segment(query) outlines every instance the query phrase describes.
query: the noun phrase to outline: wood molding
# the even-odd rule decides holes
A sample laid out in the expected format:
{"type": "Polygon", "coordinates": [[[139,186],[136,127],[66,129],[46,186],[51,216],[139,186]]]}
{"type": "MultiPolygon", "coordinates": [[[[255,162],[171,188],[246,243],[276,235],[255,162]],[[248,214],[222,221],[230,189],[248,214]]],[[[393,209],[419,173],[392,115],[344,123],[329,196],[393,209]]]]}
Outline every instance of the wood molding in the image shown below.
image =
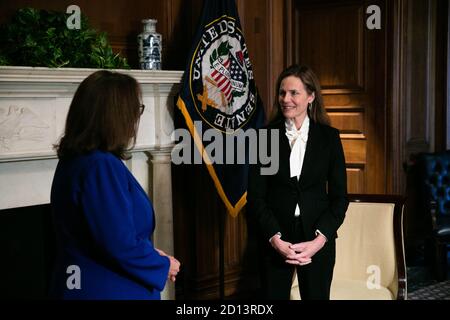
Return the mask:
{"type": "Polygon", "coordinates": [[[405,146],[405,94],[404,71],[405,47],[407,38],[403,36],[406,26],[407,1],[402,0],[389,1],[390,15],[388,22],[390,21],[388,34],[391,45],[390,54],[387,55],[391,57],[388,62],[388,83],[389,83],[387,95],[388,115],[388,124],[391,129],[388,150],[387,173],[389,183],[387,187],[387,192],[400,194],[404,192],[406,180],[403,176],[403,163],[406,159],[405,146]]]}
{"type": "Polygon", "coordinates": [[[426,108],[429,113],[429,118],[428,123],[429,127],[428,134],[429,145],[431,146],[432,150],[436,151],[436,136],[434,129],[436,126],[436,114],[438,106],[436,106],[436,96],[437,92],[435,91],[437,70],[436,67],[436,62],[437,54],[436,56],[437,39],[436,35],[437,5],[437,1],[429,1],[428,5],[427,20],[428,29],[427,36],[428,40],[427,45],[426,69],[427,75],[427,85],[425,89],[426,97],[426,108]]]}
{"type": "Polygon", "coordinates": [[[405,48],[405,81],[406,111],[405,115],[406,119],[406,153],[408,157],[414,153],[422,151],[426,152],[434,150],[433,143],[434,139],[431,131],[434,121],[432,118],[434,114],[434,107],[430,103],[430,94],[429,90],[430,72],[429,58],[430,52],[430,42],[436,41],[430,38],[430,1],[416,0],[407,2],[409,8],[406,18],[406,33],[409,38],[405,48]]]}

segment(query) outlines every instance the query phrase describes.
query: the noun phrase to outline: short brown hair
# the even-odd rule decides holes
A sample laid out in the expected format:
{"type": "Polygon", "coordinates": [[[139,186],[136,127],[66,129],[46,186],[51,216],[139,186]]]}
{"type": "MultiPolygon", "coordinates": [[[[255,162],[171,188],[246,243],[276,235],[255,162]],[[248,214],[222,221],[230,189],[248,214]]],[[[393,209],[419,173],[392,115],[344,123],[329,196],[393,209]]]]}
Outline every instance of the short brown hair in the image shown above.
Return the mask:
{"type": "Polygon", "coordinates": [[[309,95],[313,93],[315,94],[315,99],[313,100],[311,110],[308,109],[308,116],[318,123],[330,125],[330,119],[325,109],[321,92],[321,87],[318,78],[312,70],[312,69],[306,66],[302,66],[295,64],[282,71],[277,80],[276,85],[275,99],[273,107],[273,112],[270,120],[277,120],[283,117],[278,100],[279,92],[282,80],[289,76],[294,76],[300,79],[309,95]]]}
{"type": "Polygon", "coordinates": [[[58,145],[55,145],[59,159],[85,153],[95,150],[110,152],[122,159],[127,159],[125,154],[131,142],[135,144],[140,115],[141,93],[139,85],[133,77],[119,73],[102,70],[93,73],[81,82],[74,96],[69,109],[66,121],[65,132],[58,145]]]}

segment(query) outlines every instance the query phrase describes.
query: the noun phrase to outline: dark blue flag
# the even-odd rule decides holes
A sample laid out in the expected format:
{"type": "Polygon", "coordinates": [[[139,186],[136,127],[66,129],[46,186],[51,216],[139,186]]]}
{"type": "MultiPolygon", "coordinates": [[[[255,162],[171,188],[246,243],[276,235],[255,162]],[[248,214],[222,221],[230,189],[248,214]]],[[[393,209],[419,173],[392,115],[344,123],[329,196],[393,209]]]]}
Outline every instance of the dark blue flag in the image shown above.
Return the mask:
{"type": "Polygon", "coordinates": [[[244,150],[225,141],[236,141],[236,136],[246,132],[249,128],[256,129],[262,127],[264,123],[264,111],[256,87],[252,68],[234,0],[205,0],[199,27],[195,36],[191,51],[185,71],[177,104],[183,115],[184,119],[196,146],[201,154],[218,192],[228,211],[232,216],[236,216],[241,209],[246,203],[247,177],[249,157],[249,146],[252,142],[247,139],[244,150]],[[204,132],[209,129],[216,130],[215,139],[211,138],[211,132],[204,136],[204,132]]]}

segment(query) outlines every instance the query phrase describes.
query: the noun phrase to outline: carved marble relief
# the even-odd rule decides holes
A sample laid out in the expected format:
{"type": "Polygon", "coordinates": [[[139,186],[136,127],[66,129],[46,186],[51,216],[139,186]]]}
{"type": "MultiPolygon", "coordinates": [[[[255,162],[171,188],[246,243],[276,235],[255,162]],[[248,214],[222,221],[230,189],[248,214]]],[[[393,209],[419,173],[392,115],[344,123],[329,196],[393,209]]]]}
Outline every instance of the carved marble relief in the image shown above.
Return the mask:
{"type": "Polygon", "coordinates": [[[50,126],[45,122],[36,114],[33,111],[26,107],[14,106],[12,105],[8,107],[0,107],[0,152],[12,150],[17,142],[24,142],[33,143],[42,142],[48,137],[50,126]]]}

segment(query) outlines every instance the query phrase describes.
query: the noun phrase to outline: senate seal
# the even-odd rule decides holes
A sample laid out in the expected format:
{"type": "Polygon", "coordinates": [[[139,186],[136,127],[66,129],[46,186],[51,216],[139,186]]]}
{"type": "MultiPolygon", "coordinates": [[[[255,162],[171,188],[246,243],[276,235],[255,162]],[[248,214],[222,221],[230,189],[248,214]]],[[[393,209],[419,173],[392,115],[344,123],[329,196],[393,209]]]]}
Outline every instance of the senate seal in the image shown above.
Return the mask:
{"type": "Polygon", "coordinates": [[[256,109],[256,88],[252,68],[242,33],[236,26],[235,19],[223,16],[206,26],[202,36],[197,46],[190,65],[190,92],[196,111],[200,117],[212,127],[226,133],[231,133],[243,127],[251,118],[256,109]]]}

